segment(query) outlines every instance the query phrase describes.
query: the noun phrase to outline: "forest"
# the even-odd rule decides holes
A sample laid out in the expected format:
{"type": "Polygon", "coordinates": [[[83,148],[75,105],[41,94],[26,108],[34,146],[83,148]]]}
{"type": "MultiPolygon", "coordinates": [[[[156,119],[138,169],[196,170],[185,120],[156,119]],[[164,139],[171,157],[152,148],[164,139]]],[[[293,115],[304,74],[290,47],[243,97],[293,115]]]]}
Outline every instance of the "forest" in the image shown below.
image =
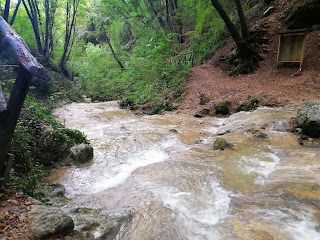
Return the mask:
{"type": "MultiPolygon", "coordinates": [[[[227,239],[218,228],[219,235],[215,235],[204,225],[198,226],[203,209],[192,213],[198,206],[211,207],[211,201],[203,200],[222,194],[221,206],[227,203],[231,206],[229,192],[248,194],[267,190],[255,186],[269,178],[269,170],[252,170],[255,166],[251,161],[246,174],[263,174],[251,183],[246,176],[238,182],[246,187],[228,181],[237,177],[236,172],[220,160],[223,155],[228,163],[235,157],[231,151],[238,151],[246,156],[239,160],[247,163],[254,158],[244,149],[258,149],[254,156],[264,162],[260,165],[273,171],[279,162],[276,145],[282,141],[273,136],[273,128],[279,128],[290,135],[289,143],[295,153],[302,146],[310,147],[302,161],[313,161],[311,147],[319,145],[320,127],[320,118],[315,114],[320,104],[307,102],[311,100],[319,100],[318,62],[320,42],[318,11],[320,6],[317,0],[130,0],[0,0],[0,207],[0,219],[5,222],[0,227],[0,239],[14,239],[29,227],[27,218],[21,220],[13,220],[7,216],[12,200],[17,206],[17,219],[20,211],[30,214],[29,205],[37,205],[26,197],[38,200],[47,206],[59,205],[59,211],[71,200],[82,201],[77,194],[87,195],[78,189],[98,190],[80,177],[74,180],[74,189],[68,189],[69,180],[64,179],[52,184],[52,171],[68,168],[72,176],[78,174],[75,165],[84,176],[93,176],[93,181],[106,181],[95,176],[95,171],[99,172],[101,151],[112,163],[102,167],[114,177],[107,178],[123,184],[145,166],[156,165],[164,160],[169,151],[169,159],[192,152],[184,164],[188,165],[193,158],[200,161],[213,161],[227,172],[219,173],[216,191],[208,188],[210,175],[204,181],[200,174],[195,182],[189,172],[186,176],[175,173],[184,182],[186,177],[195,184],[200,178],[204,187],[201,202],[194,206],[185,205],[195,201],[182,198],[188,190],[170,184],[169,190],[161,192],[154,183],[152,194],[165,196],[170,193],[170,200],[162,199],[163,205],[177,214],[175,220],[170,219],[164,212],[164,221],[174,221],[172,229],[164,227],[172,239],[213,239],[227,239]],[[303,68],[299,70],[294,62],[276,67],[279,36],[284,32],[294,33],[298,29],[306,36],[303,68]],[[95,116],[102,120],[95,125],[105,129],[103,123],[113,124],[119,135],[124,134],[120,146],[118,137],[113,135],[113,127],[102,133],[111,138],[102,144],[92,132],[95,116]],[[228,118],[244,112],[254,115],[251,119],[243,120],[239,114],[239,122],[244,121],[240,127],[228,125],[228,118]],[[272,120],[264,119],[270,112],[258,106],[281,107],[281,121],[276,113],[272,113],[272,120]],[[167,139],[170,134],[175,134],[180,144],[172,143],[173,153],[165,147],[172,141],[167,139]],[[37,70],[23,66],[23,55],[36,64],[37,70]],[[214,126],[217,130],[210,132],[213,119],[227,119],[225,124],[214,126]],[[152,163],[144,163],[145,145],[157,153],[146,156],[152,163]],[[13,110],[15,94],[21,97],[17,109],[13,110]],[[127,113],[137,125],[130,130],[130,121],[126,122],[127,113]],[[17,90],[19,82],[28,81],[23,91],[17,90]],[[138,163],[131,162],[131,158],[125,155],[132,151],[132,159],[138,154],[138,163]],[[87,128],[70,121],[74,118],[92,128],[87,128]],[[160,126],[148,125],[153,115],[160,126]],[[297,113],[294,117],[285,106],[292,106],[297,113]],[[184,209],[173,207],[171,201],[178,201],[184,209]],[[7,35],[22,37],[9,42],[7,35]],[[160,146],[160,150],[149,144],[150,139],[160,146]],[[254,114],[259,114],[254,127],[248,125],[256,118],[254,114]],[[160,140],[159,135],[164,135],[167,143],[163,144],[160,140]],[[191,148],[180,153],[182,144],[191,148]],[[19,55],[16,45],[23,48],[24,53],[19,55]],[[87,173],[86,168],[91,161],[93,169],[87,173]],[[11,29],[18,35],[10,34],[3,29],[11,29]],[[114,102],[123,112],[114,111],[114,102]],[[113,154],[117,156],[115,161],[107,157],[113,154]],[[235,133],[240,133],[246,136],[244,140],[235,133]],[[121,176],[130,173],[121,183],[121,176]],[[189,220],[178,219],[185,214],[189,220]],[[100,115],[99,108],[103,109],[105,116],[100,115]],[[145,125],[139,126],[139,116],[145,125]],[[136,137],[135,128],[142,131],[136,137]],[[23,227],[13,227],[17,221],[23,227]],[[162,129],[161,121],[169,128],[162,129]],[[176,187],[179,192],[169,192],[176,187]],[[92,119],[86,115],[92,111],[92,119]],[[185,119],[185,113],[193,119],[185,119]],[[190,228],[190,232],[178,231],[190,228]],[[153,130],[144,132],[145,127],[153,130]],[[225,131],[223,125],[230,127],[225,131]],[[210,149],[205,148],[210,142],[210,149]]],[[[129,210],[110,218],[109,213],[97,213],[95,208],[80,201],[81,208],[64,210],[73,218],[64,219],[68,233],[76,234],[74,239],[138,239],[143,230],[135,236],[131,234],[135,221],[142,221],[129,210]],[[99,227],[102,232],[97,238],[93,237],[99,227]],[[126,229],[123,238],[119,227],[126,229]],[[82,222],[89,218],[92,224],[82,222]],[[77,230],[72,232],[75,221],[77,230]],[[93,221],[96,216],[100,224],[93,221]]],[[[298,186],[296,192],[289,192],[288,202],[293,199],[292,194],[309,209],[310,205],[298,186]]],[[[31,229],[36,238],[44,239],[57,233],[37,231],[41,219],[31,229]]],[[[240,231],[231,236],[245,239],[256,230],[258,238],[265,234],[253,227],[244,237],[240,231]]],[[[290,213],[290,220],[308,218],[302,213],[290,213]]],[[[204,169],[200,163],[193,171],[196,175],[204,169]]],[[[307,229],[308,237],[317,235],[313,229],[307,229]]],[[[191,195],[195,195],[200,186],[192,186],[191,195]]],[[[145,239],[153,239],[159,232],[149,234],[145,239]]],[[[318,191],[311,200],[320,201],[318,191]]],[[[314,185],[308,186],[308,191],[317,191],[314,185]]],[[[111,205],[102,205],[98,209],[110,209],[111,205]]],[[[229,225],[237,229],[234,218],[229,225]]],[[[160,170],[154,167],[153,171],[161,176],[160,170]]],[[[35,219],[48,210],[41,210],[35,219]]],[[[180,167],[177,163],[168,171],[180,167]]],[[[274,196],[265,195],[268,202],[274,196]]],[[[119,196],[110,190],[110,196],[119,196]]],[[[254,195],[254,201],[259,202],[258,196],[254,195]]],[[[270,231],[273,237],[278,233],[270,231]]],[[[215,168],[208,164],[208,169],[215,168]]],[[[283,188],[287,191],[286,182],[283,188]]]]}

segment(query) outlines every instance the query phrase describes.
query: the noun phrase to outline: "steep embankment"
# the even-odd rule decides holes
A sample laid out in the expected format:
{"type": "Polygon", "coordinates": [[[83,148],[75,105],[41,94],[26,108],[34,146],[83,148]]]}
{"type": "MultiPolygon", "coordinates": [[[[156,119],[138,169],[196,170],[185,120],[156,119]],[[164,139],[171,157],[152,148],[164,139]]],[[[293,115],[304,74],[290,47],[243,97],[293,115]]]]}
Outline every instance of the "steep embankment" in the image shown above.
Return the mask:
{"type": "Polygon", "coordinates": [[[255,16],[257,21],[250,20],[252,27],[256,26],[265,28],[268,32],[269,43],[268,48],[270,50],[263,55],[264,59],[260,64],[260,68],[255,73],[247,75],[242,75],[234,77],[227,75],[225,71],[226,67],[219,59],[223,55],[228,54],[234,45],[231,39],[226,40],[213,54],[212,58],[203,64],[193,68],[187,81],[185,92],[185,97],[179,108],[180,111],[186,113],[194,113],[204,108],[209,108],[216,102],[225,99],[230,101],[234,107],[241,102],[245,102],[251,95],[259,96],[262,104],[269,105],[294,104],[298,104],[306,100],[316,99],[320,99],[320,56],[319,31],[312,31],[308,36],[302,73],[298,73],[299,65],[277,67],[276,61],[278,46],[278,32],[287,30],[283,22],[284,13],[290,5],[296,3],[289,0],[280,0],[274,3],[275,10],[269,16],[265,17],[255,16]],[[199,97],[201,93],[208,98],[209,102],[204,105],[199,105],[199,97]]]}

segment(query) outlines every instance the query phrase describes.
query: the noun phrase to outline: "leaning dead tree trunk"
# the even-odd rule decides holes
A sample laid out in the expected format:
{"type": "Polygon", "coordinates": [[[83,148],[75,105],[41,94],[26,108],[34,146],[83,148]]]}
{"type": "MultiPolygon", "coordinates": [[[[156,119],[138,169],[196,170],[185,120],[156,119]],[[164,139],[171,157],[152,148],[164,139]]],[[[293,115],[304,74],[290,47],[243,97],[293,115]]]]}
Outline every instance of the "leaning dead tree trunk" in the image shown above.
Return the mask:
{"type": "Polygon", "coordinates": [[[48,76],[43,68],[33,56],[25,43],[11,28],[1,16],[0,19],[0,59],[4,59],[6,60],[14,57],[15,64],[19,66],[19,67],[15,83],[10,95],[9,100],[7,105],[1,89],[0,94],[0,186],[2,183],[1,179],[7,171],[5,168],[7,156],[9,150],[13,135],[20,113],[22,107],[28,91],[31,79],[32,79],[33,75],[44,79],[48,79],[48,76]]]}

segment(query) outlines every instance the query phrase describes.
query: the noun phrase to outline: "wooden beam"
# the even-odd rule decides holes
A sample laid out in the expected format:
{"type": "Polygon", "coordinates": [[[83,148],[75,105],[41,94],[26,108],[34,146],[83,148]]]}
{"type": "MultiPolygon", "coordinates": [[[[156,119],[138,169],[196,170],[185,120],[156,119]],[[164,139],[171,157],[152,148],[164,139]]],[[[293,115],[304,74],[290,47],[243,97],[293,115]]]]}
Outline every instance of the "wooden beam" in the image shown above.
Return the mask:
{"type": "Polygon", "coordinates": [[[0,16],[0,48],[3,55],[7,52],[12,53],[15,59],[16,63],[24,68],[28,72],[37,77],[44,79],[50,79],[43,67],[36,59],[31,53],[30,49],[28,47],[21,37],[14,31],[12,29],[8,23],[0,16]]]}

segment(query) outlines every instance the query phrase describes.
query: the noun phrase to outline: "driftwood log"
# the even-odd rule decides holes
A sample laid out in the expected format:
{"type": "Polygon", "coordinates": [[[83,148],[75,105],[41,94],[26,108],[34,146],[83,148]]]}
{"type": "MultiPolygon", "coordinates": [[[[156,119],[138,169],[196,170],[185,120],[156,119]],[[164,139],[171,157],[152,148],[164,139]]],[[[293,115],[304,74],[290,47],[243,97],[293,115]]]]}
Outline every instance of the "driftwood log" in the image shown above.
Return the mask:
{"type": "Polygon", "coordinates": [[[45,79],[49,78],[46,72],[41,64],[39,64],[35,57],[31,53],[26,44],[18,34],[14,32],[2,17],[0,17],[0,58],[18,66],[19,67],[15,83],[12,90],[7,104],[0,88],[0,178],[3,177],[7,169],[5,169],[7,156],[17,122],[33,76],[36,76],[45,79]]]}

